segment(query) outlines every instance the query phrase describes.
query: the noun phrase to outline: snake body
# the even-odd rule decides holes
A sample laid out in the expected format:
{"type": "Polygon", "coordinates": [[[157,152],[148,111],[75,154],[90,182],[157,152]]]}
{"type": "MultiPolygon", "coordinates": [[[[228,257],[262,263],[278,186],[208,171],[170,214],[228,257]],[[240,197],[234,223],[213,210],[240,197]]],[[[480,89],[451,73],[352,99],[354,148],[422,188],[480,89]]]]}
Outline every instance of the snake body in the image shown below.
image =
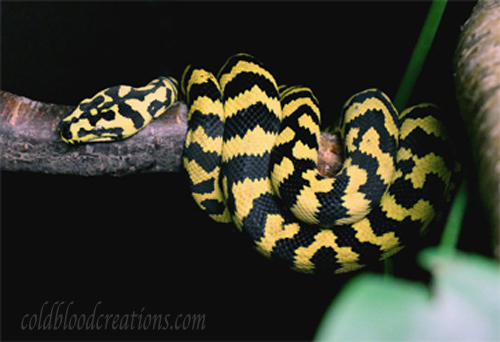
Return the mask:
{"type": "MultiPolygon", "coordinates": [[[[318,102],[310,89],[301,86],[279,87],[273,76],[259,61],[246,53],[230,57],[216,77],[205,69],[189,66],[184,73],[180,84],[189,108],[188,130],[183,159],[194,200],[217,222],[232,222],[254,242],[257,249],[264,255],[295,270],[308,273],[336,272],[341,273],[356,270],[370,263],[391,256],[420,235],[448,201],[456,168],[452,147],[435,106],[424,104],[408,108],[399,115],[388,97],[377,89],[370,89],[352,96],[343,107],[340,128],[346,157],[343,167],[335,177],[325,178],[316,171],[318,142],[320,134],[320,115],[318,102]]],[[[62,139],[69,143],[114,140],[136,133],[117,122],[122,113],[113,98],[105,107],[115,108],[114,117],[101,111],[96,125],[106,129],[119,128],[121,136],[98,136],[89,125],[96,110],[82,107],[97,101],[93,98],[82,102],[75,113],[62,121],[60,129],[62,139]],[[88,140],[86,132],[94,136],[88,140]]],[[[176,81],[168,78],[161,92],[165,105],[148,102],[149,94],[141,93],[142,108],[164,108],[175,100],[176,81]]],[[[155,83],[149,87],[151,94],[160,92],[155,83]]],[[[136,110],[149,119],[154,113],[136,110]]],[[[131,92],[119,89],[118,94],[131,92]]]]}

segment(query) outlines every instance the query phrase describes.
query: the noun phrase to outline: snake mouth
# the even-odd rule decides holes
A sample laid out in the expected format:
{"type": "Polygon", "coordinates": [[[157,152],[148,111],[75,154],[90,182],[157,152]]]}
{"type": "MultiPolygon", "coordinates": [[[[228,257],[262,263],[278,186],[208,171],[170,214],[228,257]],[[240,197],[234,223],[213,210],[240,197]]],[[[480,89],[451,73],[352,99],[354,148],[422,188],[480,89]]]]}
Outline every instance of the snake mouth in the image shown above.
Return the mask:
{"type": "Polygon", "coordinates": [[[58,126],[58,130],[62,140],[67,143],[72,144],[86,143],[99,142],[107,142],[125,138],[123,135],[123,128],[105,128],[102,126],[97,126],[89,130],[82,128],[79,129],[77,134],[75,136],[71,129],[72,121],[61,121],[58,126]]]}
{"type": "Polygon", "coordinates": [[[77,142],[82,143],[105,142],[110,142],[127,138],[129,136],[124,136],[123,132],[124,132],[123,128],[117,127],[106,128],[99,125],[89,130],[84,128],[80,128],[78,132],[78,138],[72,140],[77,140],[77,142]]]}

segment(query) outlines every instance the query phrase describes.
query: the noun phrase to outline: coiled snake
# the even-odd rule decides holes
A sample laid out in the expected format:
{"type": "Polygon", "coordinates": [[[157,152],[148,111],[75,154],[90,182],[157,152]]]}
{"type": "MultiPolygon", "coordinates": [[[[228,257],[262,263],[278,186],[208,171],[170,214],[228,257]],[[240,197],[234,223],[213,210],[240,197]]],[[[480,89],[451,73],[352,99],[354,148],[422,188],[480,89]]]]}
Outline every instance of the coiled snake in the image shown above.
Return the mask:
{"type": "MultiPolygon", "coordinates": [[[[216,77],[207,70],[190,66],[184,71],[180,85],[189,108],[189,120],[183,160],[189,179],[194,201],[217,222],[232,222],[251,239],[262,254],[299,271],[311,273],[332,272],[341,273],[356,270],[371,262],[387,258],[402,249],[404,245],[421,234],[449,200],[456,168],[452,147],[435,105],[423,104],[406,109],[399,115],[388,97],[378,89],[370,89],[352,96],[344,105],[339,129],[344,146],[345,163],[339,173],[331,178],[321,177],[316,168],[320,125],[319,102],[307,87],[279,87],[271,74],[259,61],[246,54],[238,54],[228,59],[216,77]]],[[[161,77],[141,88],[122,86],[109,88],[81,102],[75,111],[59,124],[61,139],[69,144],[119,140],[131,136],[165,111],[177,98],[177,82],[171,77],[161,77]]]]}

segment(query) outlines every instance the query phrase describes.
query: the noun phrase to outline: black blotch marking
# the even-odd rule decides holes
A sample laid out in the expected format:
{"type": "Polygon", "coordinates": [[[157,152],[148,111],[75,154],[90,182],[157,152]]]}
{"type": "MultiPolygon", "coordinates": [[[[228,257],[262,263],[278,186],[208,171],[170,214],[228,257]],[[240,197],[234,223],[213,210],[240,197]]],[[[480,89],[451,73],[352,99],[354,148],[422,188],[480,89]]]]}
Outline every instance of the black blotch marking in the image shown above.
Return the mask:
{"type": "Polygon", "coordinates": [[[213,138],[222,137],[224,129],[224,124],[219,116],[215,113],[206,113],[204,114],[197,110],[191,113],[191,117],[188,123],[189,131],[196,131],[201,126],[204,130],[205,134],[209,137],[213,138]]]}
{"type": "Polygon", "coordinates": [[[192,84],[190,88],[188,105],[191,106],[194,101],[200,96],[204,96],[208,98],[214,102],[217,101],[222,101],[222,97],[220,92],[216,85],[212,81],[208,81],[210,82],[192,84]]]}
{"type": "Polygon", "coordinates": [[[224,212],[226,207],[225,207],[224,203],[221,202],[217,200],[212,199],[203,200],[200,204],[206,208],[206,211],[208,215],[214,215],[212,214],[218,215],[222,214],[224,212]]]}
{"type": "Polygon", "coordinates": [[[207,152],[203,151],[202,147],[197,143],[191,143],[189,147],[184,151],[184,155],[189,161],[194,160],[198,163],[198,165],[202,167],[204,171],[208,173],[212,172],[215,168],[220,166],[221,162],[221,155],[216,152],[207,152]]]}
{"type": "Polygon", "coordinates": [[[236,156],[222,165],[222,173],[228,178],[228,184],[231,184],[243,181],[247,179],[252,180],[267,178],[269,175],[269,167],[270,153],[266,151],[262,156],[248,155],[242,155],[236,156]]]}
{"type": "Polygon", "coordinates": [[[159,114],[158,113],[159,111],[167,109],[165,107],[165,102],[164,102],[157,100],[153,100],[149,105],[147,110],[151,117],[154,117],[159,114]]]}
{"type": "Polygon", "coordinates": [[[58,130],[59,130],[61,136],[66,139],[69,140],[72,138],[72,134],[70,128],[70,127],[73,122],[73,120],[69,121],[61,121],[58,126],[58,130]]]}
{"type": "Polygon", "coordinates": [[[255,129],[257,126],[261,127],[264,131],[277,134],[281,123],[279,118],[273,113],[268,110],[267,106],[260,102],[258,102],[238,112],[234,115],[226,119],[225,123],[224,138],[226,141],[236,136],[243,137],[251,130],[255,129]]]}
{"type": "Polygon", "coordinates": [[[191,187],[193,193],[202,194],[208,194],[213,192],[215,188],[215,180],[212,178],[201,182],[197,184],[192,184],[191,187]]]}
{"type": "Polygon", "coordinates": [[[108,110],[101,113],[101,118],[105,120],[110,121],[114,120],[116,116],[115,112],[111,110],[108,110]]]}
{"type": "Polygon", "coordinates": [[[330,273],[340,268],[340,264],[336,260],[337,254],[333,248],[324,246],[319,249],[313,256],[310,260],[315,266],[315,273],[330,272],[330,273]]]}
{"type": "Polygon", "coordinates": [[[123,117],[131,119],[134,125],[134,128],[138,129],[142,128],[145,124],[145,120],[143,116],[137,111],[136,111],[131,107],[127,104],[123,102],[119,102],[118,104],[120,116],[121,114],[123,117]]]}
{"type": "Polygon", "coordinates": [[[250,72],[242,72],[238,74],[231,80],[227,83],[224,89],[223,99],[233,98],[257,86],[259,88],[270,98],[279,99],[278,92],[275,86],[272,81],[264,76],[250,72]]]}

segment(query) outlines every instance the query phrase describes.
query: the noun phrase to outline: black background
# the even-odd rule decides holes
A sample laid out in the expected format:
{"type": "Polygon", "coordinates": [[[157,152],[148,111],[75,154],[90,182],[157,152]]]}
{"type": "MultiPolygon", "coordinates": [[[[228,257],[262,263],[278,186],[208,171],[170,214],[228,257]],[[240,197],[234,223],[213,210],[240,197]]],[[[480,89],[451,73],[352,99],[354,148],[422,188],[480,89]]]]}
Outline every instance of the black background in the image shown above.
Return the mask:
{"type": "MultiPolygon", "coordinates": [[[[2,327],[3,339],[311,339],[324,312],[341,287],[351,276],[314,277],[282,269],[258,255],[244,238],[229,227],[212,223],[191,200],[184,174],[168,174],[91,178],[2,172],[2,327]],[[98,314],[138,314],[144,307],[143,314],[206,314],[204,331],[148,330],[21,330],[21,320],[25,314],[37,314],[46,300],[45,314],[56,301],[74,302],[69,312],[90,315],[99,301],[98,314]]],[[[216,72],[228,56],[238,52],[250,52],[264,63],[280,83],[308,85],[314,90],[321,104],[325,125],[334,123],[343,103],[354,93],[370,87],[377,87],[394,97],[429,7],[430,2],[240,3],[86,2],[3,2],[2,7],[2,89],[40,101],[72,105],[106,87],[119,84],[143,85],[162,73],[179,78],[186,64],[197,63],[216,72]]],[[[439,30],[410,103],[434,102],[444,109],[467,168],[468,151],[454,95],[452,72],[452,58],[460,30],[473,8],[472,2],[450,2],[447,7],[439,30]]],[[[469,220],[475,223],[464,228],[461,248],[484,253],[487,249],[487,231],[476,198],[469,220]]],[[[395,258],[395,274],[412,279],[428,279],[413,261],[415,250],[410,248],[395,258]]],[[[421,244],[436,244],[440,235],[438,230],[425,238],[421,244]]],[[[371,270],[378,272],[383,268],[379,265],[371,270]]]]}

